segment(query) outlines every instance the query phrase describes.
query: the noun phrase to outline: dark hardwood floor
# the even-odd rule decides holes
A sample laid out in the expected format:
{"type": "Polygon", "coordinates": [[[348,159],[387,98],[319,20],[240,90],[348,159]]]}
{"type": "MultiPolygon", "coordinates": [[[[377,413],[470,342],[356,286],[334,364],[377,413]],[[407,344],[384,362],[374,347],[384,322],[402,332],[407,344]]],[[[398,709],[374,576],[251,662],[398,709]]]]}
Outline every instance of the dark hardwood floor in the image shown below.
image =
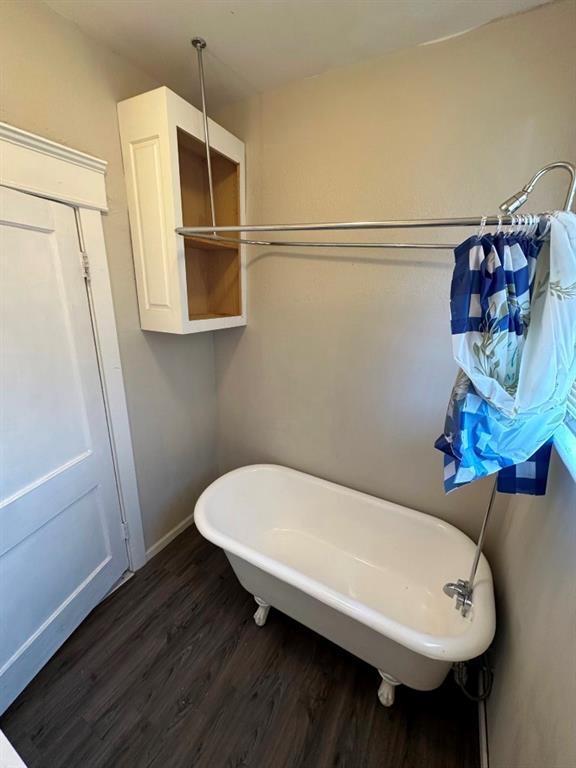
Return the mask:
{"type": "Polygon", "coordinates": [[[478,764],[477,709],[449,682],[433,693],[420,693],[401,687],[391,710],[381,707],[376,695],[379,679],[377,671],[273,609],[264,629],[253,624],[254,601],[238,584],[222,552],[203,540],[195,530],[190,528],[93,612],[3,716],[0,726],[31,768],[241,768],[476,768],[478,764]]]}

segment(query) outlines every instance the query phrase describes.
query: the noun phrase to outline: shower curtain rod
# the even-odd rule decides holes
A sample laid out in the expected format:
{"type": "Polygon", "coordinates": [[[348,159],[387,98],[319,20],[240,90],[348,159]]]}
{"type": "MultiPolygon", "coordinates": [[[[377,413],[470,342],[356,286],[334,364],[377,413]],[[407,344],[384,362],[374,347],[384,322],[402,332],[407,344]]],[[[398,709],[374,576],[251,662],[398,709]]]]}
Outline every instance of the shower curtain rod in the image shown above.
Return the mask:
{"type": "MultiPolygon", "coordinates": [[[[528,223],[530,217],[517,215],[501,215],[503,216],[454,218],[448,219],[429,219],[341,222],[279,225],[249,225],[210,227],[181,227],[176,229],[177,234],[187,237],[226,244],[290,247],[371,248],[453,249],[458,245],[454,243],[432,243],[370,242],[282,241],[266,239],[235,238],[220,235],[220,233],[261,232],[335,231],[342,231],[450,227],[476,227],[497,225],[501,226],[518,225],[522,222],[528,223]]],[[[540,220],[547,214],[532,214],[532,218],[540,220]]]]}
{"type": "Polygon", "coordinates": [[[361,248],[426,249],[453,250],[458,244],[436,243],[355,242],[292,241],[230,237],[234,233],[333,231],[343,231],[426,228],[504,226],[525,226],[549,215],[544,213],[527,215],[515,215],[516,211],[525,203],[537,182],[549,171],[559,169],[567,171],[571,178],[564,206],[565,211],[571,210],[576,192],[576,168],[574,164],[564,161],[553,162],[541,168],[521,190],[510,197],[500,205],[501,215],[456,218],[368,221],[257,225],[216,226],[209,132],[206,102],[203,61],[203,52],[206,47],[206,40],[196,36],[190,42],[197,51],[202,107],[210,206],[212,226],[178,227],[176,233],[184,237],[225,244],[283,247],[330,248],[361,248]]]}

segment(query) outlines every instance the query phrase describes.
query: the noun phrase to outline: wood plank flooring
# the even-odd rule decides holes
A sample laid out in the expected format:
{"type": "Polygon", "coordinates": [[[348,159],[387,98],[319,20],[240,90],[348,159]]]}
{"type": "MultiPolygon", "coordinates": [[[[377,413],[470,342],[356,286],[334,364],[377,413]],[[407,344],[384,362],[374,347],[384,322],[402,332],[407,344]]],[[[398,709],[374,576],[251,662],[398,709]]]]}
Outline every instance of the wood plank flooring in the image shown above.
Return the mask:
{"type": "Polygon", "coordinates": [[[0,726],[31,768],[367,768],[478,768],[477,709],[450,683],[429,694],[398,688],[395,706],[387,710],[378,703],[376,693],[379,680],[377,672],[333,644],[272,609],[266,626],[258,629],[251,618],[256,604],[237,582],[222,552],[203,540],[195,530],[190,528],[94,611],[3,716],[0,726]]]}

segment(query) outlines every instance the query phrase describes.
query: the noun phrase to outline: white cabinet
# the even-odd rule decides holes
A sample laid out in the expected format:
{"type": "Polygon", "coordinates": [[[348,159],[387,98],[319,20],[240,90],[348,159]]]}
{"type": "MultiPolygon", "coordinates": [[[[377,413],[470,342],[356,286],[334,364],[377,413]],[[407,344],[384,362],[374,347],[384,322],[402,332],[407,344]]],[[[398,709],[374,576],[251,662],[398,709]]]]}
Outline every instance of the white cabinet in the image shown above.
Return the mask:
{"type": "MultiPolygon", "coordinates": [[[[142,329],[182,334],[246,325],[245,246],[226,247],[194,238],[183,238],[175,233],[176,227],[211,225],[202,113],[167,88],[162,87],[119,103],[118,109],[123,158],[126,179],[141,325],[142,329]]],[[[245,155],[243,142],[210,120],[209,125],[216,218],[216,225],[236,225],[244,222],[244,194],[245,155]]]]}

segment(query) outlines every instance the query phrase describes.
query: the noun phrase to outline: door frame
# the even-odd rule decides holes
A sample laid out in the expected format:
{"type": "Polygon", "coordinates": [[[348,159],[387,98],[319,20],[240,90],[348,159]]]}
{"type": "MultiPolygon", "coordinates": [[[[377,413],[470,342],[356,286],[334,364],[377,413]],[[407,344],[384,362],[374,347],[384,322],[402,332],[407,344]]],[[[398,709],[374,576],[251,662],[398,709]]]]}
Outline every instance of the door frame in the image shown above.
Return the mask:
{"type": "Polygon", "coordinates": [[[131,435],[105,244],[101,216],[108,211],[105,181],[107,162],[0,121],[0,185],[72,206],[76,211],[81,249],[86,256],[90,277],[86,282],[88,300],[94,328],[94,336],[99,366],[122,518],[126,534],[130,570],[135,571],[146,563],[146,554],[131,435]]]}

